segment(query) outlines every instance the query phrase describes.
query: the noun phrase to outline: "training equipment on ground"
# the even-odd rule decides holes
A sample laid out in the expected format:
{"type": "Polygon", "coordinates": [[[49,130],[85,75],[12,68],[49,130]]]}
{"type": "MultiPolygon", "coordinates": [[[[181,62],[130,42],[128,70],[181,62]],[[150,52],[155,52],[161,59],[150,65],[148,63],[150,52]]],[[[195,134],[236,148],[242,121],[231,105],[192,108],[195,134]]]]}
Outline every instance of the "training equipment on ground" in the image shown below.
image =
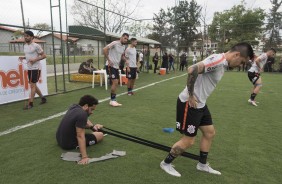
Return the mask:
{"type": "MultiPolygon", "coordinates": [[[[127,155],[125,151],[121,151],[113,150],[113,152],[111,153],[109,153],[105,155],[98,158],[90,158],[88,163],[96,162],[100,161],[104,161],[105,160],[117,158],[123,156],[127,155]]],[[[61,159],[65,161],[70,161],[77,162],[81,160],[81,154],[77,152],[65,152],[67,153],[62,153],[61,155],[61,159]]]]}
{"type": "MultiPolygon", "coordinates": [[[[127,140],[140,144],[151,147],[157,149],[162,150],[168,152],[170,152],[171,148],[172,147],[170,147],[157,143],[144,139],[134,136],[121,132],[114,130],[109,128],[103,127],[104,128],[98,131],[100,131],[107,134],[121,138],[127,140]]],[[[197,155],[186,152],[183,152],[181,155],[185,157],[190,158],[195,160],[199,160],[199,156],[197,155]]]]}
{"type": "Polygon", "coordinates": [[[174,128],[163,128],[163,132],[169,133],[173,133],[174,132],[174,128]]]}

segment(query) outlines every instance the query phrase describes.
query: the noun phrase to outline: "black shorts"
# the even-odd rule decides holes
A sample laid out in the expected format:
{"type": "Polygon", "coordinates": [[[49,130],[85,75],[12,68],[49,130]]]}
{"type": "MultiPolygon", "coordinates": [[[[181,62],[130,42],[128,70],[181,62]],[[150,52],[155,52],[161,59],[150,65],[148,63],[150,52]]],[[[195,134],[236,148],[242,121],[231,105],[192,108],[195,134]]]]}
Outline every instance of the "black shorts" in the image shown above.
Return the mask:
{"type": "MultiPolygon", "coordinates": [[[[69,150],[78,148],[78,142],[76,138],[76,136],[74,140],[73,138],[73,141],[69,140],[70,141],[60,142],[57,137],[57,141],[60,147],[66,150],[69,150]]],[[[96,144],[97,144],[97,139],[94,134],[85,134],[85,138],[86,146],[90,146],[96,144]]]]}
{"type": "Polygon", "coordinates": [[[183,101],[182,103],[178,97],[177,103],[177,107],[176,124],[176,130],[180,132],[182,134],[184,134],[190,137],[193,137],[197,135],[197,131],[199,127],[199,126],[203,126],[212,125],[212,119],[211,115],[207,106],[204,107],[200,109],[197,109],[189,107],[188,101],[183,103],[183,101]]]}
{"type": "Polygon", "coordinates": [[[134,68],[130,67],[130,71],[129,73],[126,68],[126,72],[126,78],[131,79],[136,79],[137,68],[134,68]]]}
{"type": "Polygon", "coordinates": [[[119,77],[119,69],[118,69],[108,66],[107,69],[109,77],[109,79],[119,79],[120,75],[119,77]]]}
{"type": "Polygon", "coordinates": [[[85,134],[86,146],[90,146],[96,144],[97,144],[97,139],[94,134],[85,134]]]}
{"type": "Polygon", "coordinates": [[[37,83],[39,79],[41,74],[41,70],[28,70],[28,76],[29,82],[33,83],[37,83]]]}
{"type": "Polygon", "coordinates": [[[253,85],[255,85],[257,81],[260,77],[260,74],[255,72],[248,72],[248,77],[250,81],[251,81],[253,85]]]}

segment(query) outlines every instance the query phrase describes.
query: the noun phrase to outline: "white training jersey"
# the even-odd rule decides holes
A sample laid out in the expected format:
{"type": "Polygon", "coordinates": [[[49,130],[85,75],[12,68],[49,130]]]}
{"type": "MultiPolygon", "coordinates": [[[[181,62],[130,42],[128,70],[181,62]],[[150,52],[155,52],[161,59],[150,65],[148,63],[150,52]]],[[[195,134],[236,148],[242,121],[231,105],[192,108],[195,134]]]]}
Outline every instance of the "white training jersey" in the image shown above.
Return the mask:
{"type": "MultiPolygon", "coordinates": [[[[124,45],[119,41],[121,40],[117,40],[112,42],[105,47],[108,47],[109,49],[109,58],[112,63],[113,63],[113,67],[117,69],[119,69],[119,65],[121,60],[122,54],[124,53],[125,49],[125,45],[124,45]]],[[[106,65],[108,65],[108,61],[106,61],[106,65]]]]}
{"type": "Polygon", "coordinates": [[[129,62],[129,67],[136,68],[137,68],[136,57],[137,52],[136,54],[136,49],[134,46],[133,48],[129,46],[129,48],[128,46],[125,52],[125,56],[126,58],[129,62]]]}
{"type": "Polygon", "coordinates": [[[260,66],[258,67],[256,63],[257,62],[253,62],[252,66],[251,67],[248,71],[251,72],[259,73],[260,71],[259,67],[262,68],[263,68],[267,61],[268,57],[266,53],[261,54],[258,58],[260,58],[261,61],[259,63],[260,66]]]}
{"type": "Polygon", "coordinates": [[[24,46],[24,50],[25,56],[27,62],[27,66],[28,70],[36,70],[40,69],[41,65],[40,66],[40,61],[38,61],[34,63],[33,64],[28,61],[31,59],[33,59],[38,58],[41,53],[43,53],[43,50],[40,45],[37,44],[33,42],[29,44],[26,43],[24,46]]]}
{"type": "MultiPolygon", "coordinates": [[[[226,67],[228,66],[228,62],[227,62],[224,54],[213,54],[207,58],[203,61],[202,62],[204,63],[205,67],[204,73],[198,75],[194,87],[194,95],[196,98],[198,102],[197,109],[202,108],[205,106],[207,98],[208,98],[215,88],[217,84],[221,79],[224,74],[225,68],[226,67]]],[[[188,100],[189,95],[187,87],[187,85],[184,90],[179,94],[179,99],[183,102],[189,101],[188,100]]]]}

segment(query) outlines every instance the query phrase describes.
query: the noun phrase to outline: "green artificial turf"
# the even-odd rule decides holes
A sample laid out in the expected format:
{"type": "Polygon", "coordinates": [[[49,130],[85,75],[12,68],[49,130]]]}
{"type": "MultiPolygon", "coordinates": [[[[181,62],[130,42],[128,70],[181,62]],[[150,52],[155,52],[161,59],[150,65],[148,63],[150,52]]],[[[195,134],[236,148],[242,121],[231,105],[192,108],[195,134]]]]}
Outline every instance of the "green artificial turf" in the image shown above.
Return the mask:
{"type": "MultiPolygon", "coordinates": [[[[240,72],[226,72],[224,77],[208,100],[208,105],[212,114],[217,133],[210,151],[208,160],[214,168],[222,172],[221,177],[196,171],[196,161],[182,157],[176,159],[174,163],[178,171],[182,174],[181,178],[172,177],[159,168],[159,164],[168,153],[107,135],[102,143],[88,148],[88,154],[93,157],[98,157],[110,152],[114,149],[127,151],[127,156],[107,161],[94,163],[84,166],[60,160],[60,155],[63,151],[56,145],[55,132],[62,117],[51,119],[41,124],[35,125],[0,137],[0,174],[0,183],[38,183],[42,184],[68,183],[125,184],[134,184],[199,183],[227,184],[232,183],[280,183],[282,179],[281,173],[282,167],[282,161],[280,157],[282,136],[281,109],[282,74],[263,74],[263,88],[256,100],[260,102],[258,107],[253,107],[247,103],[250,93],[251,84],[248,80],[246,73],[240,72]]],[[[177,78],[153,85],[137,91],[134,96],[123,95],[118,97],[118,101],[124,105],[119,108],[111,108],[107,101],[100,103],[90,118],[94,123],[99,123],[111,128],[156,142],[170,146],[182,136],[177,132],[169,134],[162,131],[163,127],[175,127],[175,113],[177,96],[184,89],[186,82],[186,76],[177,78]]],[[[34,108],[28,111],[21,110],[23,102],[14,103],[0,106],[1,117],[0,122],[0,132],[16,126],[21,125],[65,111],[72,103],[76,103],[83,94],[91,94],[100,99],[108,98],[110,93],[101,86],[94,89],[90,88],[48,97],[48,103],[42,106],[36,105],[40,102],[37,100],[34,108]]],[[[165,79],[183,74],[179,72],[164,76],[142,73],[136,84],[136,88],[165,79]]],[[[200,131],[195,144],[188,152],[198,154],[200,131]]],[[[126,92],[126,87],[124,86],[118,89],[118,93],[126,92]]]]}

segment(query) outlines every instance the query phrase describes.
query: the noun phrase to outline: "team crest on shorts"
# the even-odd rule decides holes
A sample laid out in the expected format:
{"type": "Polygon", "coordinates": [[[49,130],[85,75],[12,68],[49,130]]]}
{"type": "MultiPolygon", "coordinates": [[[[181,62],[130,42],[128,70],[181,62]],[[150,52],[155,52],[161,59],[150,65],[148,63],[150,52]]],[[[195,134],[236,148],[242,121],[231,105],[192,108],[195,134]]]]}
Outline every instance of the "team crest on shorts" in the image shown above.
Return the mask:
{"type": "Polygon", "coordinates": [[[178,122],[176,122],[176,125],[177,129],[180,129],[180,123],[178,122]]]}
{"type": "Polygon", "coordinates": [[[187,132],[191,134],[195,133],[195,126],[191,125],[188,125],[187,132]]]}
{"type": "Polygon", "coordinates": [[[96,143],[93,139],[93,141],[89,141],[89,145],[94,145],[96,143]]]}
{"type": "Polygon", "coordinates": [[[112,74],[112,78],[115,78],[115,76],[116,75],[112,74]]]}
{"type": "Polygon", "coordinates": [[[131,74],[128,74],[128,77],[131,77],[131,74]]]}

